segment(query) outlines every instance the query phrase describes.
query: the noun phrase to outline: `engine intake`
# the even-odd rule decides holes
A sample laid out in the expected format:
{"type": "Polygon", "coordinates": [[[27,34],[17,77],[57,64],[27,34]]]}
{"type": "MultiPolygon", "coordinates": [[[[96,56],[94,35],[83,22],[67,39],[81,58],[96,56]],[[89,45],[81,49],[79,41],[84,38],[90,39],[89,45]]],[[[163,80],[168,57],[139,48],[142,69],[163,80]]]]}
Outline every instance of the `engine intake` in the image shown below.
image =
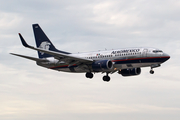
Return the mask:
{"type": "Polygon", "coordinates": [[[134,68],[132,69],[124,69],[118,72],[123,76],[132,76],[139,75],[141,72],[141,68],[134,68]]]}
{"type": "Polygon", "coordinates": [[[98,72],[111,70],[113,68],[113,64],[112,61],[108,60],[99,60],[101,61],[96,61],[92,63],[92,68],[94,72],[98,72]]]}

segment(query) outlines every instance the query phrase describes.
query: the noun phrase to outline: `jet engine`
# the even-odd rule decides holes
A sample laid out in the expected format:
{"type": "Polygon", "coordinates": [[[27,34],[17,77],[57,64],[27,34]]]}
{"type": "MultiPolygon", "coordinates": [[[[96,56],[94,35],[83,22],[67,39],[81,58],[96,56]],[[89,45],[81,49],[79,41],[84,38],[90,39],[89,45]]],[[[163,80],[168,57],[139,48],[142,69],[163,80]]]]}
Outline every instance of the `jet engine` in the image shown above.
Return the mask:
{"type": "Polygon", "coordinates": [[[112,61],[108,60],[99,60],[101,61],[96,61],[92,63],[92,68],[94,72],[108,71],[112,69],[113,68],[113,64],[112,61]]]}
{"type": "Polygon", "coordinates": [[[121,74],[123,76],[130,76],[139,75],[141,72],[141,68],[134,68],[132,69],[124,69],[120,71],[119,70],[119,74],[121,74]]]}
{"type": "Polygon", "coordinates": [[[45,59],[49,61],[46,63],[51,64],[56,64],[60,61],[52,57],[48,58],[45,59]]]}

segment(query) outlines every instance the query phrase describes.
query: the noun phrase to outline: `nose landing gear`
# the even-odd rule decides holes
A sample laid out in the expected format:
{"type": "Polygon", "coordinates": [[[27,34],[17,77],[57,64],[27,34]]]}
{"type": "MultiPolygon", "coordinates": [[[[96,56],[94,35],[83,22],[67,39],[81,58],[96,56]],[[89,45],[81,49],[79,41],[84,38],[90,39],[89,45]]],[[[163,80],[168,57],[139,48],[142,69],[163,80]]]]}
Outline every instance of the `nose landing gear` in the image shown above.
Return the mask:
{"type": "Polygon", "coordinates": [[[150,71],[150,74],[154,74],[154,70],[152,68],[150,71]]]}
{"type": "Polygon", "coordinates": [[[153,68],[160,67],[162,65],[158,64],[153,64],[155,65],[151,65],[151,67],[150,74],[154,74],[154,72],[153,68]]]}

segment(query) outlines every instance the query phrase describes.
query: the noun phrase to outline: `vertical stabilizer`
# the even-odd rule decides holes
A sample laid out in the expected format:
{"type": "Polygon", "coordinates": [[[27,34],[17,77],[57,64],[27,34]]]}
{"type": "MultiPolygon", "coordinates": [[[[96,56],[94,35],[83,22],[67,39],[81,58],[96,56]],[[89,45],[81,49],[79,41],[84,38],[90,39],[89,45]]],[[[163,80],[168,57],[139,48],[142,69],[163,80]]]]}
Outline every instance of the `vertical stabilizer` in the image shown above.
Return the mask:
{"type": "MultiPolygon", "coordinates": [[[[66,54],[70,54],[70,53],[62,51],[56,49],[55,47],[46,35],[38,24],[33,24],[32,27],[33,27],[34,35],[36,43],[37,48],[39,48],[47,50],[54,51],[66,54]]],[[[41,52],[38,51],[38,54],[39,58],[43,58],[52,57],[51,55],[41,52]]]]}

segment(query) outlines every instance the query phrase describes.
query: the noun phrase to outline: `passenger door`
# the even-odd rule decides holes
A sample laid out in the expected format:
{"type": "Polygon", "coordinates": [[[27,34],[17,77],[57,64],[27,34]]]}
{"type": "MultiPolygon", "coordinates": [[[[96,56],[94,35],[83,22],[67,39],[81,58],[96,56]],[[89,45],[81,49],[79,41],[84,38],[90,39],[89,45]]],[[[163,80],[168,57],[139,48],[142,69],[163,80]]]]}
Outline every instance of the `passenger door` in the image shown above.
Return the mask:
{"type": "Polygon", "coordinates": [[[147,55],[148,49],[144,49],[142,55],[143,57],[147,57],[147,55]]]}

